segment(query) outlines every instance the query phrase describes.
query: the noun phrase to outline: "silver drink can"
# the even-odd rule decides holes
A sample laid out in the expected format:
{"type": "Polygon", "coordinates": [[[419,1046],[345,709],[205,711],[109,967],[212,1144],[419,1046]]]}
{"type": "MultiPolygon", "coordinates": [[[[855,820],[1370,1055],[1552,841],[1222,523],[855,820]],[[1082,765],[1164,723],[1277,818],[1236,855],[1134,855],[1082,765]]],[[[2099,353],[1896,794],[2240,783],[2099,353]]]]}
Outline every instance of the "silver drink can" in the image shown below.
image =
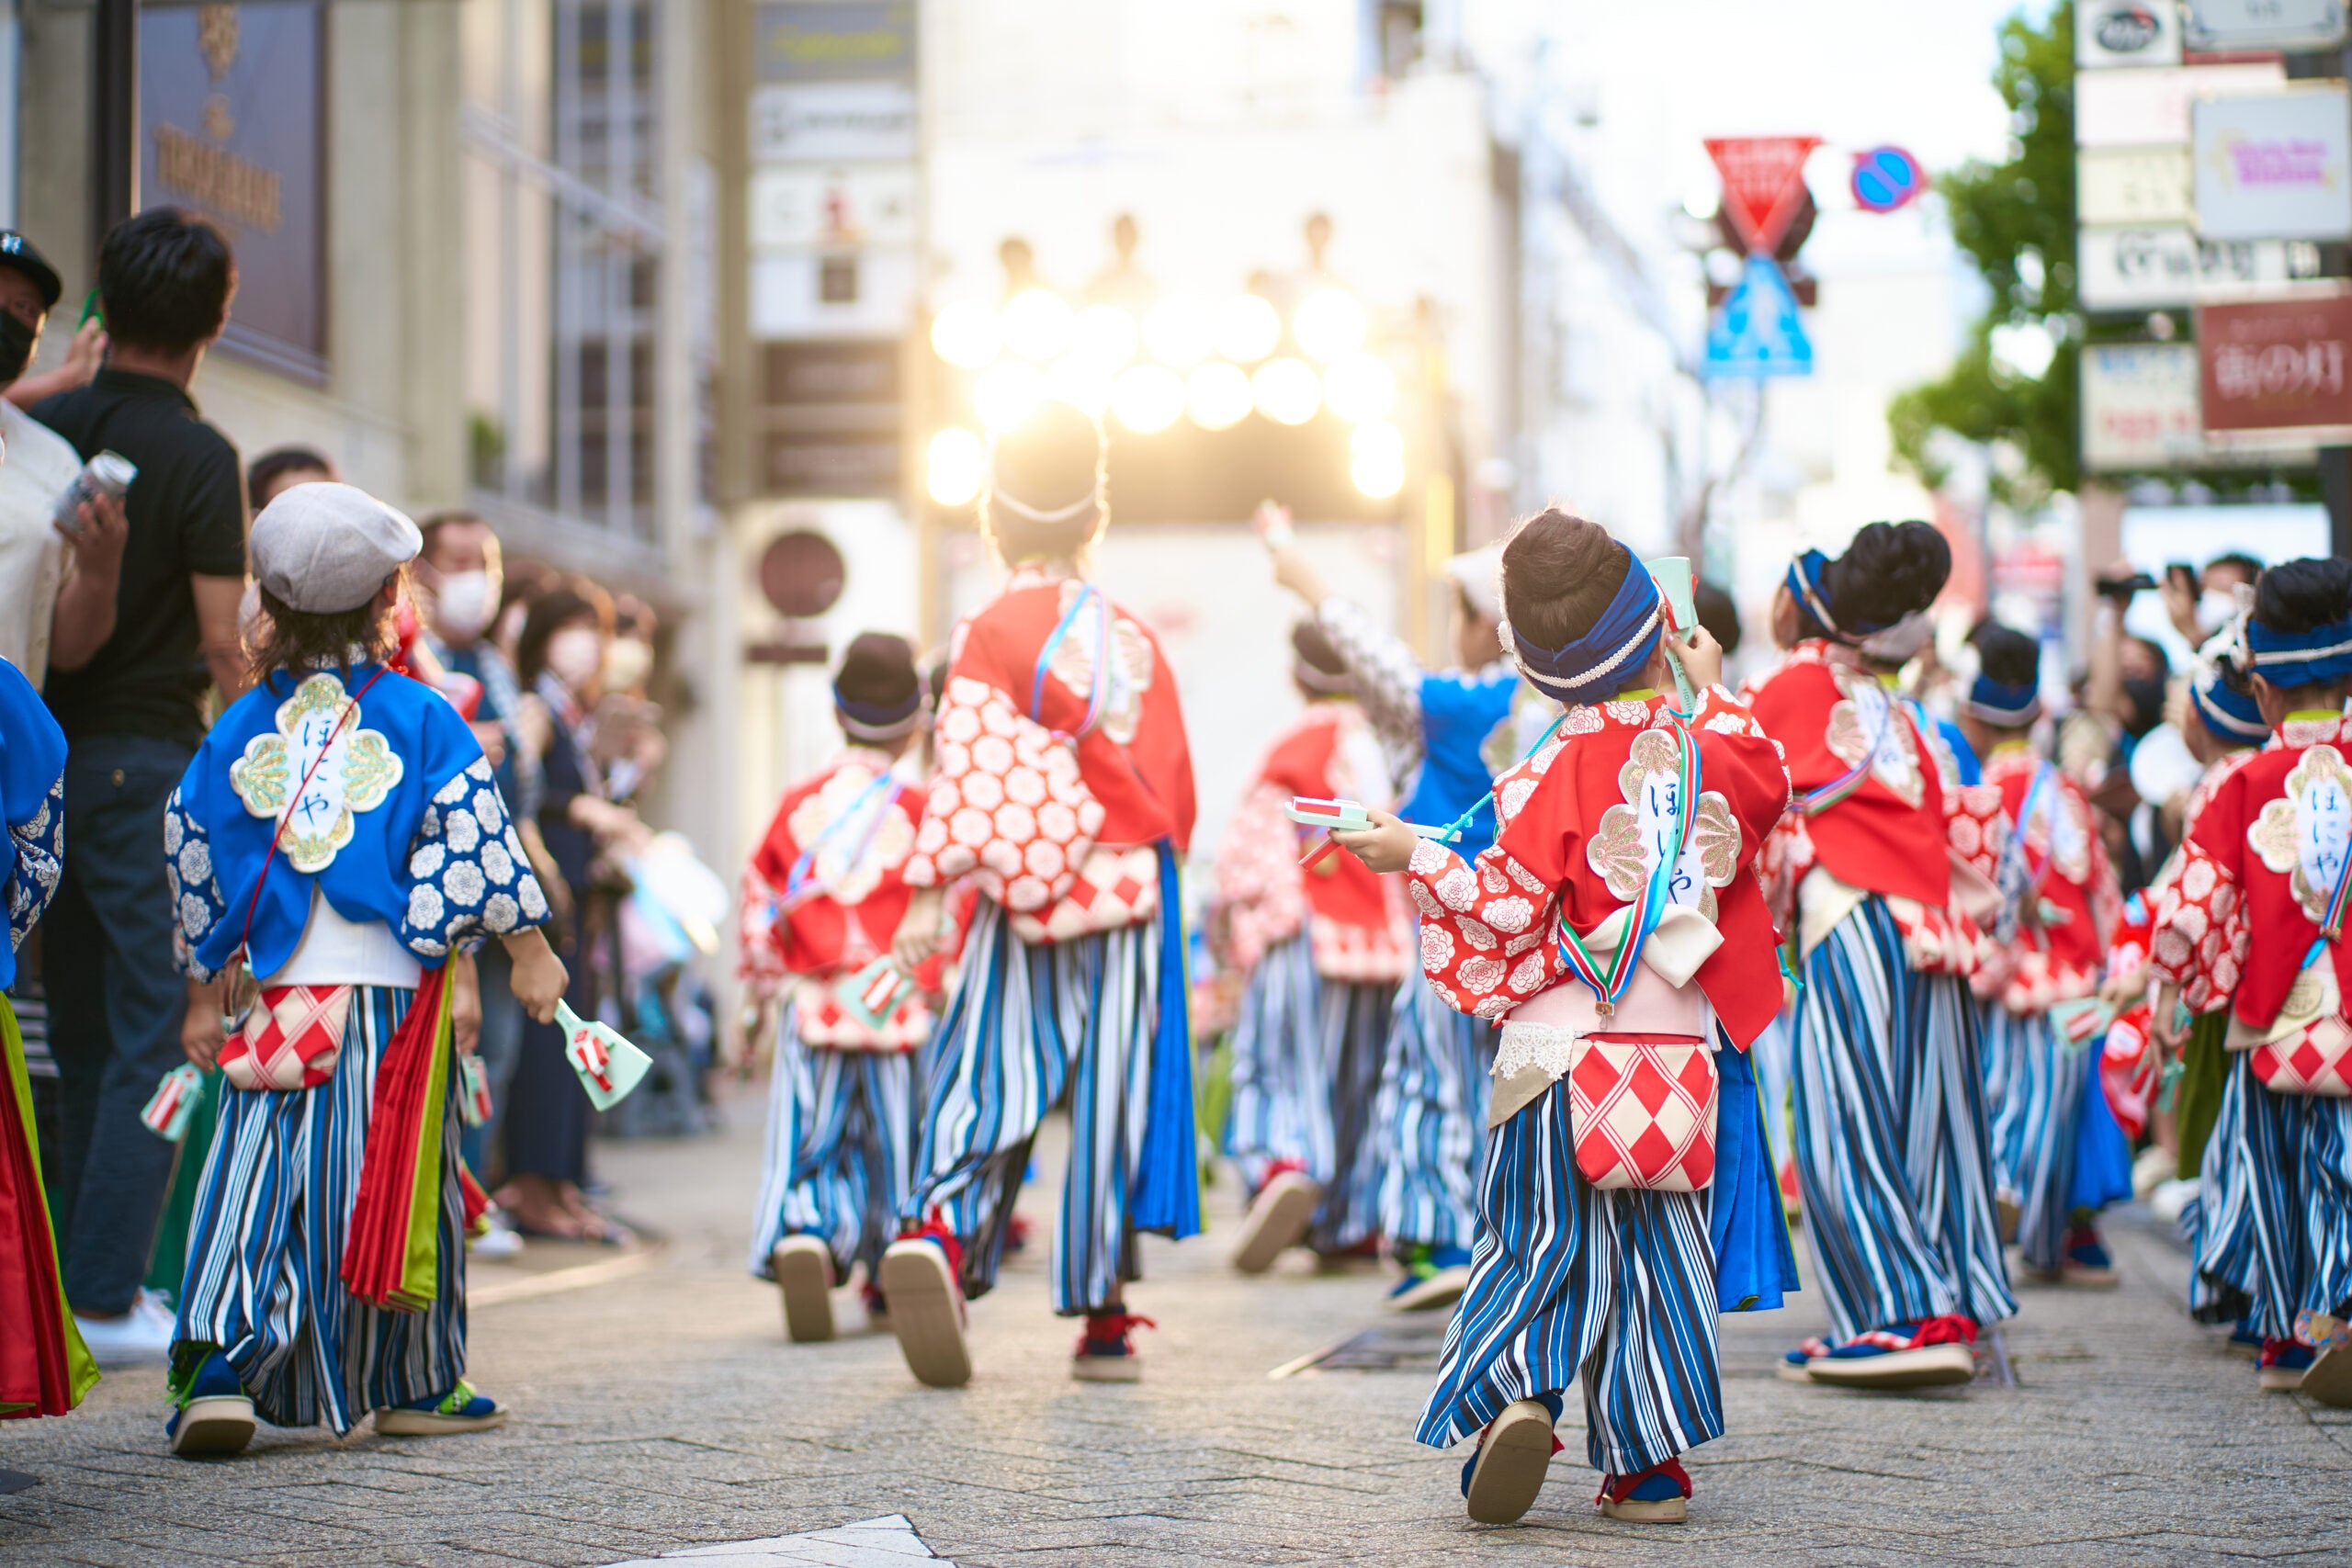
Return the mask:
{"type": "Polygon", "coordinates": [[[71,536],[81,533],[79,508],[85,502],[105,498],[121,501],[137,474],[137,467],[120,455],[110,450],[103,450],[89,460],[76,479],[60,495],[52,517],[57,527],[71,536]]]}

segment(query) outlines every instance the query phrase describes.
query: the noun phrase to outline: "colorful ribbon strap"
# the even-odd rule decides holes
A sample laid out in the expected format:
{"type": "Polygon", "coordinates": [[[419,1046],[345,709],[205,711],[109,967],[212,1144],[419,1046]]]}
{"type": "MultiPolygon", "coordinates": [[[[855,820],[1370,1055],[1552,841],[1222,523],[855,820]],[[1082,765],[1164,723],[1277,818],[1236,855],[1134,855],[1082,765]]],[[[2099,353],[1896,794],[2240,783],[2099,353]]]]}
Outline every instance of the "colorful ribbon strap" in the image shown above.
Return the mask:
{"type": "Polygon", "coordinates": [[[1054,657],[1080,614],[1091,605],[1097,612],[1099,634],[1086,714],[1079,728],[1069,739],[1075,740],[1092,731],[1100,722],[1109,701],[1111,663],[1114,655],[1114,628],[1108,600],[1091,584],[1083,585],[1045,644],[1035,665],[1029,716],[1040,724],[1045,682],[1054,657]]]}
{"type": "Polygon", "coordinates": [[[2331,894],[2324,908],[2319,935],[2308,951],[2301,967],[2307,968],[2318,961],[2325,948],[2341,936],[2346,918],[2347,902],[2352,900],[2352,843],[2347,843],[2331,894]]]}
{"type": "Polygon", "coordinates": [[[1819,815],[1852,795],[1868,779],[1881,746],[1894,720],[1896,705],[1890,696],[1881,707],[1879,726],[1867,743],[1861,761],[1838,778],[1804,795],[1795,803],[1795,809],[1803,817],[1809,818],[1819,815]]]}
{"type": "Polygon", "coordinates": [[[1605,1018],[1613,1014],[1615,1004],[1630,984],[1640,950],[1671,898],[1671,886],[1686,845],[1699,784],[1699,762],[1695,740],[1678,719],[1671,726],[1680,743],[1677,784],[1674,839],[1670,850],[1664,851],[1633,903],[1631,927],[1605,970],[1569,925],[1564,911],[1556,926],[1559,951],[1564,964],[1597,995],[1597,1011],[1605,1018]]]}

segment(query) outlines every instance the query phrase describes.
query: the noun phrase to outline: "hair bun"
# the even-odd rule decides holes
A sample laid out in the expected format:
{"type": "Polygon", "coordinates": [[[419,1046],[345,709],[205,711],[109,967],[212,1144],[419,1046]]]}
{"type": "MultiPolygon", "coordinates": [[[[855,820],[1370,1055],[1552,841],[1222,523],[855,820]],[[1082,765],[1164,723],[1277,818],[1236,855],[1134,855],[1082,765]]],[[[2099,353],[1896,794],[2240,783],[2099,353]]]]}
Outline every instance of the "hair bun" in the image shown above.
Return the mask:
{"type": "Polygon", "coordinates": [[[874,707],[889,707],[904,704],[919,691],[920,682],[910,644],[900,636],[868,631],[854,637],[845,649],[834,683],[836,693],[853,702],[874,707]]]}
{"type": "Polygon", "coordinates": [[[2264,571],[2256,584],[2253,618],[2269,630],[2291,634],[2308,632],[2352,617],[2352,560],[2332,557],[2285,561],[2264,571]]]}
{"type": "Polygon", "coordinates": [[[1899,523],[1872,522],[1859,531],[1844,554],[1829,564],[1823,576],[1832,611],[1849,631],[1890,626],[1914,612],[1928,609],[1948,581],[1952,565],[1950,545],[1939,530],[1924,521],[1911,520],[1899,523]]]}
{"type": "Polygon", "coordinates": [[[1972,631],[1968,639],[1977,651],[1981,674],[2002,687],[2038,687],[2040,677],[2040,646],[2031,637],[2000,623],[1987,619],[1972,631]]]}

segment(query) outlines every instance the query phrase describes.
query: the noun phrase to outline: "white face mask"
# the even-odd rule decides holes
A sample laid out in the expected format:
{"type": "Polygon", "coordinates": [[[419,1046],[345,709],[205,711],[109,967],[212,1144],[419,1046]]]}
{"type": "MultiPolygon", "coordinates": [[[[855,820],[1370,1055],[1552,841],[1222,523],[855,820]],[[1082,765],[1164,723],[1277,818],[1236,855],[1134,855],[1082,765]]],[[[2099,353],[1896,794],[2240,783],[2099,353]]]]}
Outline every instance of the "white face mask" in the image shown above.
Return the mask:
{"type": "Polygon", "coordinates": [[[2239,604],[2234,592],[2228,589],[2209,589],[2200,593],[2196,613],[2199,625],[2209,633],[2218,630],[2238,613],[2239,604]]]}
{"type": "Polygon", "coordinates": [[[600,672],[604,657],[602,634],[594,627],[577,626],[561,629],[551,636],[546,647],[546,666],[574,693],[584,690],[600,672]]]}
{"type": "Polygon", "coordinates": [[[480,570],[449,573],[441,577],[434,601],[434,619],[436,629],[451,641],[467,642],[480,635],[496,615],[498,589],[490,572],[480,570]]]}
{"type": "Polygon", "coordinates": [[[606,649],[604,660],[605,683],[608,690],[624,692],[635,689],[650,671],[653,660],[651,649],[646,643],[635,637],[620,637],[614,640],[606,649]]]}

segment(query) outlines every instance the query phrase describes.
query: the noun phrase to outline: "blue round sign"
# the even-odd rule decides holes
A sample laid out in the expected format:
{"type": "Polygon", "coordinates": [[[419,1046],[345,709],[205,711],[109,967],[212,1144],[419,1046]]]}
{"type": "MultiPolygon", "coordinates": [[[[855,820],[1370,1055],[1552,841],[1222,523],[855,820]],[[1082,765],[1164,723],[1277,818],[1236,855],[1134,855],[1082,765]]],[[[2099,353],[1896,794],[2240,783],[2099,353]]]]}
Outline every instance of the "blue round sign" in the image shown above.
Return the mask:
{"type": "Polygon", "coordinates": [[[1924,192],[1927,186],[1927,175],[1916,158],[1902,147],[1883,146],[1856,155],[1849,184],[1856,202],[1862,209],[1876,213],[1889,213],[1898,209],[1924,192]]]}

